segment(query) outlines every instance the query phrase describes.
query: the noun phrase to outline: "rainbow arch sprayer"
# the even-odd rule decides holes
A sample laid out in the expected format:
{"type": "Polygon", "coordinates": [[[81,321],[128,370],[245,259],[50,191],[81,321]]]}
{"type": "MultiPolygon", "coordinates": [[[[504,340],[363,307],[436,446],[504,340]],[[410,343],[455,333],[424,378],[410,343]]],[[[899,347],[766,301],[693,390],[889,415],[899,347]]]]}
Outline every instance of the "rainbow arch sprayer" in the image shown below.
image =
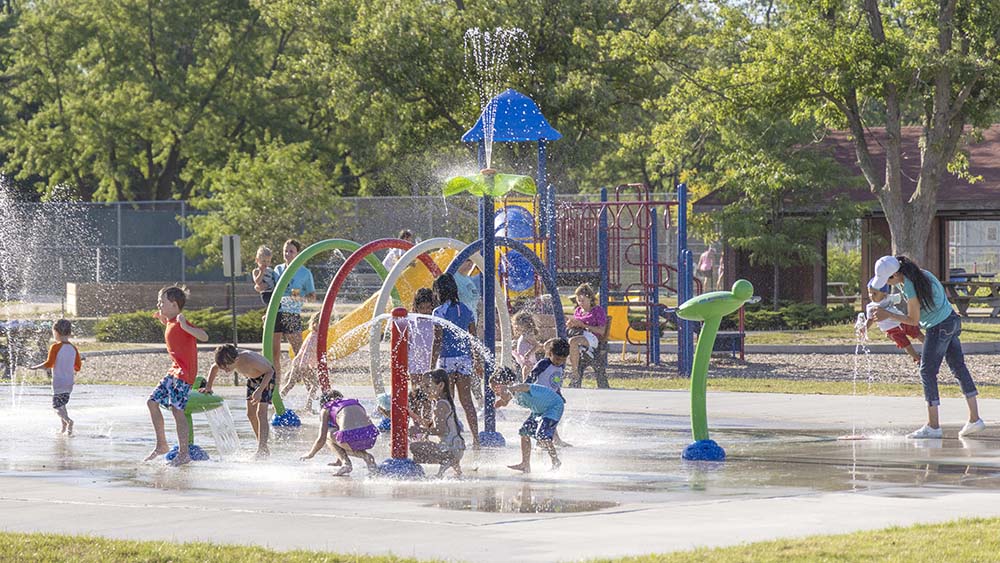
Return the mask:
{"type": "Polygon", "coordinates": [[[699,295],[685,302],[678,308],[677,315],[683,319],[693,321],[702,321],[703,325],[697,344],[691,374],[691,425],[694,442],[686,447],[682,455],[683,459],[695,461],[721,461],[725,459],[725,450],[709,437],[706,406],[707,384],[707,372],[710,358],[722,317],[736,311],[753,297],[753,286],[749,281],[742,279],[735,282],[731,291],[716,291],[699,295]]]}

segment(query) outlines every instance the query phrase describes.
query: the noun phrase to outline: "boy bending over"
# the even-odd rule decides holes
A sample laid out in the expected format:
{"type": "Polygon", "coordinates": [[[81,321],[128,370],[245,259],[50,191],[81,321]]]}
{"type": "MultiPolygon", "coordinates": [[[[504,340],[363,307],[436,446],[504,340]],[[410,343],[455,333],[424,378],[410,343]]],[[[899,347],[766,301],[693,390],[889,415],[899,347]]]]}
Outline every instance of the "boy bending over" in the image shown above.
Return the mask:
{"type": "Polygon", "coordinates": [[[235,345],[227,344],[215,348],[215,362],[210,370],[204,393],[211,393],[214,380],[220,370],[226,372],[234,371],[247,379],[246,387],[247,415],[258,441],[258,449],[255,456],[259,459],[269,457],[268,439],[269,427],[268,420],[269,408],[276,385],[276,376],[274,367],[264,356],[254,351],[238,349],[235,345]]]}
{"type": "Polygon", "coordinates": [[[531,438],[535,437],[540,445],[549,455],[552,461],[552,469],[558,469],[561,465],[553,441],[557,425],[563,413],[565,401],[549,387],[537,384],[516,383],[517,376],[510,368],[504,367],[491,376],[490,384],[497,398],[495,405],[497,409],[507,405],[513,397],[517,404],[531,411],[520,430],[522,463],[508,467],[515,470],[530,473],[531,438]]]}

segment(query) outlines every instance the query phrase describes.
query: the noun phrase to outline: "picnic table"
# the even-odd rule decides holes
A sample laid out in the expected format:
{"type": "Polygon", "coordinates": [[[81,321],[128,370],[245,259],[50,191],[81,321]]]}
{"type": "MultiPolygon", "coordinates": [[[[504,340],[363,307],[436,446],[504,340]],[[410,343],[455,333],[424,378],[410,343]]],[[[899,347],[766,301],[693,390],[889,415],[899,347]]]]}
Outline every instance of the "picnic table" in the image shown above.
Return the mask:
{"type": "Polygon", "coordinates": [[[968,318],[968,310],[971,305],[984,305],[992,308],[990,317],[1000,317],[1000,283],[995,274],[965,274],[965,279],[951,280],[942,283],[949,299],[958,309],[960,315],[968,318]],[[977,295],[979,288],[989,288],[989,295],[977,295]]]}
{"type": "Polygon", "coordinates": [[[846,292],[847,282],[827,282],[827,303],[834,303],[851,304],[860,299],[860,295],[848,295],[846,292]]]}

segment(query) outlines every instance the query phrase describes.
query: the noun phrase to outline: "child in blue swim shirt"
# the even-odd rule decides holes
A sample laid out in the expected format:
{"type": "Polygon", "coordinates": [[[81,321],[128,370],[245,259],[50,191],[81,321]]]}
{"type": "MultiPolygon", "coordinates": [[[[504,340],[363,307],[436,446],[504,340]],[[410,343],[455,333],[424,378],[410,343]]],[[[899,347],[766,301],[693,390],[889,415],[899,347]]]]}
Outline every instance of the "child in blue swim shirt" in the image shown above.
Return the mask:
{"type": "Polygon", "coordinates": [[[526,383],[516,383],[517,377],[511,368],[503,367],[491,376],[490,384],[497,398],[495,405],[497,409],[505,406],[513,399],[518,405],[528,409],[530,413],[519,431],[521,438],[521,463],[508,468],[530,474],[531,437],[535,437],[540,445],[550,455],[553,470],[562,466],[552,441],[558,424],[562,416],[565,402],[552,388],[543,385],[526,383]]]}

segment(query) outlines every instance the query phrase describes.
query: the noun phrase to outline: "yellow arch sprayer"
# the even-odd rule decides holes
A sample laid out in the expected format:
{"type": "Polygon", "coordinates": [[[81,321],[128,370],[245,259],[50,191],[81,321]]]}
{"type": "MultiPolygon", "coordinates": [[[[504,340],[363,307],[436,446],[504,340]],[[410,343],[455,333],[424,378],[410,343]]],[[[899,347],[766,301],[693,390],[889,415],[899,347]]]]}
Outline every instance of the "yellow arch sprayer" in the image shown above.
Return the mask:
{"type": "Polygon", "coordinates": [[[691,425],[694,442],[686,447],[682,455],[683,459],[698,461],[721,461],[725,459],[725,451],[714,441],[709,438],[706,407],[707,381],[707,372],[710,358],[722,317],[736,311],[753,297],[753,286],[749,281],[741,279],[735,282],[731,291],[718,291],[702,294],[687,301],[678,308],[677,314],[681,319],[704,322],[697,344],[691,375],[691,425]]]}

